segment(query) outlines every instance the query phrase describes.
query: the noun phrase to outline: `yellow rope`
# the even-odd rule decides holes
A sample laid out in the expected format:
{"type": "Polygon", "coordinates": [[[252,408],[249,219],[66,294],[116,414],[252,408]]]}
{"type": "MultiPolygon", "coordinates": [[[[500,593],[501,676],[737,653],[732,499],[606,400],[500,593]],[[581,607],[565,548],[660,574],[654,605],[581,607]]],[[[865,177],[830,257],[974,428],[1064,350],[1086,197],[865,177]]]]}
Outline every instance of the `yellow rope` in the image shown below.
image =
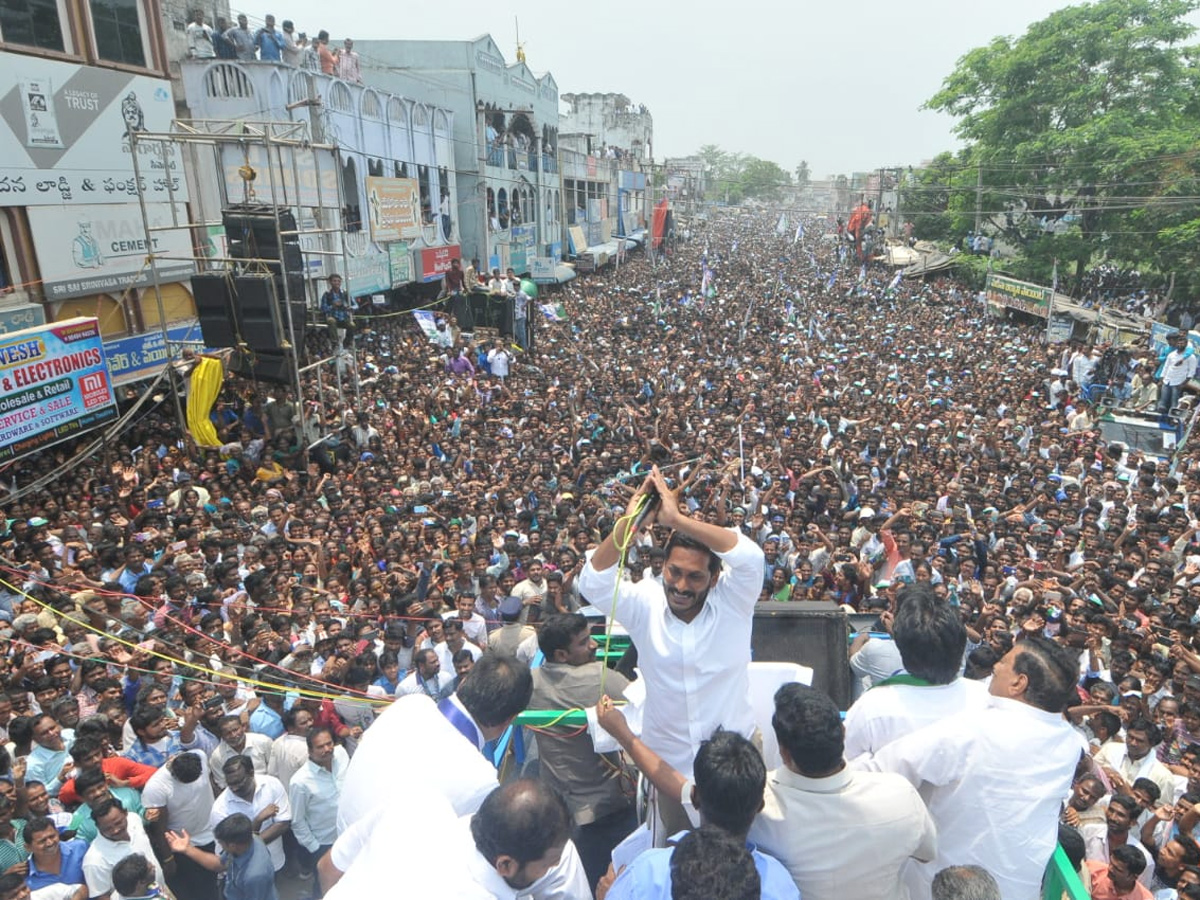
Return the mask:
{"type": "MultiPolygon", "coordinates": [[[[635,536],[632,525],[645,509],[650,495],[643,494],[632,512],[620,517],[614,525],[613,535],[614,543],[619,551],[619,556],[612,603],[605,630],[606,647],[611,641],[612,628],[614,624],[622,579],[626,568],[627,556],[635,536]],[[622,522],[626,522],[624,542],[617,543],[617,533],[622,522]]],[[[608,664],[602,667],[600,683],[600,694],[604,695],[608,664]]]]}
{"type": "MultiPolygon", "coordinates": [[[[135,651],[141,651],[151,656],[213,676],[224,678],[230,677],[231,673],[214,670],[204,666],[165,654],[151,648],[145,648],[136,643],[115,635],[110,634],[92,625],[87,621],[58,610],[0,578],[0,586],[11,592],[35,603],[42,608],[63,619],[116,642],[135,651]]],[[[352,699],[359,702],[387,704],[387,699],[336,694],[299,687],[284,688],[279,685],[235,675],[240,682],[267,690],[273,693],[294,693],[299,695],[323,700],[352,699]]]]}

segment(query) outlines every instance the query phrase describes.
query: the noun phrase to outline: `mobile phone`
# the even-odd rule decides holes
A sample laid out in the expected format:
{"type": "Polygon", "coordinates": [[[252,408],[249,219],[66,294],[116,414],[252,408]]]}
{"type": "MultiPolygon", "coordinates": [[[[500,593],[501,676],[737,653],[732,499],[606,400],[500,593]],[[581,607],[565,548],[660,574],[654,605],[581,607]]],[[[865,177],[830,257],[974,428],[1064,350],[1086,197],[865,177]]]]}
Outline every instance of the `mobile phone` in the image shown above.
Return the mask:
{"type": "Polygon", "coordinates": [[[420,515],[428,513],[428,507],[423,505],[413,506],[413,513],[420,515]]]}
{"type": "Polygon", "coordinates": [[[187,541],[179,541],[171,544],[171,551],[178,552],[184,550],[187,546],[187,541]]]}

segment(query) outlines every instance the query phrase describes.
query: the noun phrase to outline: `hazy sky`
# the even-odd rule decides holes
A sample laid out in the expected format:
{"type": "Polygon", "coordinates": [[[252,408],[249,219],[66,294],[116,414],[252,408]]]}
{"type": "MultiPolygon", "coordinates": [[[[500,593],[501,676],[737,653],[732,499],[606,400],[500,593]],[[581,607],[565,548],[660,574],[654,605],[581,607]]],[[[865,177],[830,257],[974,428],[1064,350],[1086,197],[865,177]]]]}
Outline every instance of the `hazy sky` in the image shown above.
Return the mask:
{"type": "MultiPolygon", "coordinates": [[[[450,0],[417,4],[386,4],[373,0],[255,0],[273,5],[246,9],[253,19],[270,12],[311,34],[324,27],[339,44],[341,38],[467,40],[489,31],[510,62],[515,61],[515,14],[532,70],[553,72],[561,92],[620,92],[649,108],[654,118],[655,159],[689,154],[708,142],[775,161],[791,172],[802,159],[809,161],[814,178],[882,166],[916,164],[954,146],[951,118],[920,109],[965,52],[1001,34],[1016,35],[1066,2],[1053,0],[1007,0],[993,5],[939,0],[801,3],[799,10],[780,0],[669,2],[566,3],[537,0],[515,3],[450,0]]],[[[235,8],[250,0],[232,0],[235,8]]]]}

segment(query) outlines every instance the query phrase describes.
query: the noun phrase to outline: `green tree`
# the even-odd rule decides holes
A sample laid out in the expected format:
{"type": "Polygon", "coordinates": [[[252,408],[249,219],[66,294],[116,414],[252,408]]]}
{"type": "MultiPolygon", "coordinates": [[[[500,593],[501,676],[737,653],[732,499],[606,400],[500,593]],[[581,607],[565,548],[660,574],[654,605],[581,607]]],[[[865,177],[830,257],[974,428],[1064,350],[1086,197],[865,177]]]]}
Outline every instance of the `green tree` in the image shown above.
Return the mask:
{"type": "Polygon", "coordinates": [[[914,171],[903,179],[900,189],[900,206],[905,220],[912,222],[915,236],[922,240],[954,242],[973,226],[974,178],[965,171],[964,163],[946,151],[938,156],[928,165],[914,171]]]}
{"type": "MultiPolygon", "coordinates": [[[[1200,137],[1193,49],[1184,45],[1195,30],[1186,18],[1200,6],[1199,0],[1102,0],[1058,10],[1017,38],[1001,37],[966,54],[926,107],[956,116],[956,132],[967,143],[954,184],[973,194],[972,173],[981,183],[979,206],[988,225],[1048,272],[1053,259],[1074,261],[1077,278],[1090,261],[1103,255],[1128,261],[1155,255],[1139,230],[1156,237],[1164,229],[1182,227],[1196,216],[1195,190],[1173,196],[1171,169],[1200,137]]],[[[1170,263],[1159,249],[1157,263],[1170,263]]]]}
{"type": "Polygon", "coordinates": [[[725,151],[712,143],[701,147],[695,154],[703,160],[706,170],[710,197],[735,204],[750,198],[770,198],[792,183],[790,175],[777,164],[750,155],[725,151]]]}

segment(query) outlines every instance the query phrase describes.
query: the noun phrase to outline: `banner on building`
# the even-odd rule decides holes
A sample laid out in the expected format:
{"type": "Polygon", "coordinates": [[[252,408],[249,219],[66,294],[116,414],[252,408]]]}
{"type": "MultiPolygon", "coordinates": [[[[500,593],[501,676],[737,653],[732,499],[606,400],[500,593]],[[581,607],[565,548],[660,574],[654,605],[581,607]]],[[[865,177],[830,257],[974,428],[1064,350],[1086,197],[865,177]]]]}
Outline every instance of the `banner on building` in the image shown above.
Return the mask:
{"type": "Polygon", "coordinates": [[[167,342],[202,341],[201,327],[198,320],[168,325],[166,341],[160,328],[141,334],[105,341],[103,345],[112,384],[119,385],[156,375],[170,360],[172,348],[167,342]]]}
{"type": "Polygon", "coordinates": [[[1074,319],[1068,315],[1055,314],[1049,317],[1046,338],[1048,343],[1064,343],[1070,341],[1073,333],[1074,325],[1074,319]]]}
{"type": "Polygon", "coordinates": [[[534,257],[531,261],[531,275],[533,280],[537,283],[552,283],[556,281],[555,272],[555,260],[550,257],[534,257]]]}
{"type": "MultiPolygon", "coordinates": [[[[169,256],[157,262],[160,281],[167,282],[186,280],[194,271],[192,246],[187,229],[153,231],[148,245],[139,206],[133,204],[104,204],[87,206],[34,207],[27,211],[47,299],[55,301],[105,292],[116,292],[153,283],[148,255],[169,256]]],[[[170,204],[147,205],[147,217],[151,227],[174,225],[170,204]]],[[[177,203],[176,222],[189,222],[187,208],[177,203]]]]}
{"type": "Polygon", "coordinates": [[[388,245],[389,264],[392,288],[397,288],[414,281],[413,275],[412,256],[409,244],[402,242],[395,242],[388,245]]]}
{"type": "Polygon", "coordinates": [[[348,291],[354,298],[391,289],[392,280],[389,254],[381,251],[368,250],[360,255],[346,258],[348,291]]]}
{"type": "Polygon", "coordinates": [[[452,260],[460,257],[460,248],[457,244],[444,247],[427,248],[420,251],[420,259],[421,281],[426,282],[438,281],[450,270],[452,260]]]}
{"type": "MultiPolygon", "coordinates": [[[[175,111],[169,80],[21,54],[1,54],[0,67],[0,97],[0,206],[36,206],[136,202],[138,192],[127,131],[168,133],[175,111]]],[[[146,198],[153,201],[187,201],[187,190],[177,149],[168,145],[139,143],[139,169],[146,198]]]]}
{"type": "Polygon", "coordinates": [[[510,243],[509,265],[519,274],[529,271],[529,260],[533,258],[535,252],[536,236],[536,225],[520,225],[512,227],[510,243]]]}
{"type": "Polygon", "coordinates": [[[1053,290],[1050,288],[1009,278],[989,272],[985,284],[985,294],[989,303],[1021,311],[1044,318],[1048,317],[1053,290]]]}
{"type": "Polygon", "coordinates": [[[422,233],[421,206],[419,186],[416,179],[379,177],[366,177],[368,219],[372,241],[382,243],[419,238],[422,233]]]}
{"type": "Polygon", "coordinates": [[[59,442],[116,417],[117,412],[97,318],[76,318],[46,326],[11,333],[0,340],[0,461],[10,460],[59,442]]]}
{"type": "Polygon", "coordinates": [[[44,305],[40,304],[25,304],[17,307],[0,310],[0,335],[5,335],[9,333],[43,325],[46,321],[44,305]]]}
{"type": "MultiPolygon", "coordinates": [[[[273,204],[283,206],[319,207],[325,210],[326,217],[334,210],[340,215],[338,184],[339,173],[337,163],[332,150],[319,150],[273,145],[269,156],[265,147],[251,142],[240,146],[225,145],[221,146],[221,160],[227,195],[231,204],[273,204]]],[[[325,222],[329,226],[337,223],[325,222]]]]}

